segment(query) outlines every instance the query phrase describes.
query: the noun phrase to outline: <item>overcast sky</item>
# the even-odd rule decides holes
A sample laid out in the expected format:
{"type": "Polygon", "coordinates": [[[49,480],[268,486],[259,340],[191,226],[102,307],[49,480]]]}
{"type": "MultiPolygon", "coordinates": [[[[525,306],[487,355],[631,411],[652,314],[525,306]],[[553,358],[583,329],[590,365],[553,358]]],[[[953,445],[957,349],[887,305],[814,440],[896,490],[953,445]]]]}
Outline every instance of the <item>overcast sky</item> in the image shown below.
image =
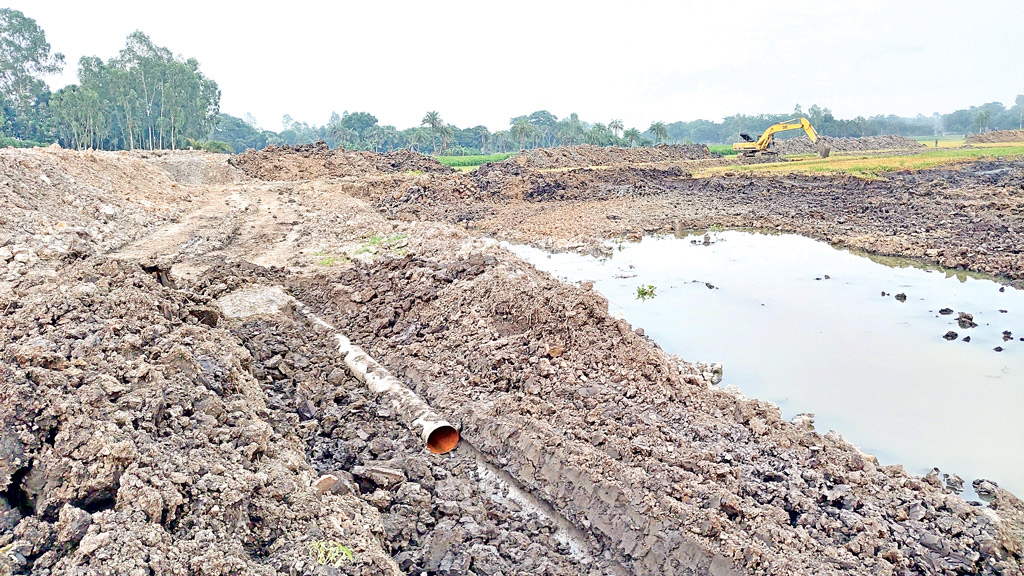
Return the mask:
{"type": "Polygon", "coordinates": [[[301,1],[267,3],[218,1],[132,2],[29,0],[5,3],[38,21],[53,48],[68,58],[64,74],[48,79],[53,90],[77,81],[77,62],[83,54],[108,59],[123,48],[127,35],[138,29],[177,54],[198,59],[205,74],[217,81],[222,91],[221,111],[239,116],[251,112],[263,127],[279,131],[284,113],[311,124],[325,124],[332,111],[366,111],[401,129],[419,124],[426,111],[436,109],[444,120],[463,128],[483,124],[492,130],[506,129],[510,118],[544,108],[560,118],[576,111],[584,121],[606,123],[614,117],[644,130],[652,121],[718,119],[736,113],[787,112],[796,104],[829,106],[837,117],[947,112],[993,100],[1010,106],[1024,88],[1024,0],[948,0],[766,1],[566,2],[340,1],[325,6],[301,1]]]}

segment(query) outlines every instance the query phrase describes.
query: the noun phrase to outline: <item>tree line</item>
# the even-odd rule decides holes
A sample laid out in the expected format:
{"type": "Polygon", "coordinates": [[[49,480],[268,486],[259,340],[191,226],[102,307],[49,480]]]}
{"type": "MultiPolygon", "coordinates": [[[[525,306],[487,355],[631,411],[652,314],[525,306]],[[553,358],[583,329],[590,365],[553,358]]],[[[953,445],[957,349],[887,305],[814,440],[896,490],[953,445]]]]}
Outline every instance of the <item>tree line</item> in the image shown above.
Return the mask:
{"type": "Polygon", "coordinates": [[[79,82],[52,93],[41,77],[61,72],[65,57],[52,52],[42,28],[19,11],[0,7],[0,120],[0,145],[44,145],[55,141],[65,148],[122,150],[197,147],[219,151],[240,151],[284,144],[300,144],[323,140],[333,147],[362,150],[385,151],[404,148],[427,154],[463,155],[513,151],[528,148],[584,144],[603,146],[653,146],[664,142],[723,144],[735,142],[741,132],[758,134],[773,123],[805,115],[822,135],[838,137],[896,134],[910,136],[971,133],[999,129],[1024,128],[1024,94],[1018,95],[1012,107],[996,102],[931,116],[901,117],[893,115],[836,119],[828,108],[813,105],[805,111],[799,104],[789,113],[729,116],[718,122],[703,120],[669,122],[656,121],[645,127],[626,127],[621,119],[588,123],[573,113],[562,119],[545,110],[510,118],[508,128],[492,132],[482,125],[463,128],[445,122],[438,111],[427,111],[419,125],[403,129],[381,124],[371,112],[333,113],[324,125],[311,125],[284,115],[280,132],[260,128],[251,114],[242,118],[219,112],[220,91],[216,82],[202,74],[197,60],[177,57],[168,48],[158,47],[142,32],[131,33],[121,53],[105,62],[98,57],[83,57],[79,62],[79,82]]]}

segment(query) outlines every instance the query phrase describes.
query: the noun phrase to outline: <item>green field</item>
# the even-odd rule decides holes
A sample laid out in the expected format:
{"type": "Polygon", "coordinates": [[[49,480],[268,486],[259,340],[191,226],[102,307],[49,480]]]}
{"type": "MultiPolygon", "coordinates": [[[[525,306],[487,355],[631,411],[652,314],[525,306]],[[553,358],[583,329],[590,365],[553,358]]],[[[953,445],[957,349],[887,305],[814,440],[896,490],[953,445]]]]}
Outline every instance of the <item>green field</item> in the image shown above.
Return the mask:
{"type": "Polygon", "coordinates": [[[886,172],[906,170],[913,171],[957,164],[983,158],[1017,158],[1024,157],[1024,144],[990,145],[972,148],[942,148],[940,139],[940,149],[925,149],[919,154],[886,156],[870,155],[851,155],[835,154],[827,158],[820,158],[814,155],[786,157],[792,161],[766,164],[735,165],[711,167],[696,170],[694,176],[705,176],[730,172],[787,173],[821,173],[848,174],[867,179],[883,178],[886,172]]]}
{"type": "Polygon", "coordinates": [[[500,162],[516,154],[514,153],[497,153],[499,154],[481,155],[453,156],[437,156],[436,159],[441,163],[448,166],[458,168],[469,168],[476,167],[488,162],[500,162]]]}
{"type": "Polygon", "coordinates": [[[733,149],[731,144],[726,144],[724,145],[709,145],[708,147],[711,152],[720,154],[723,156],[731,156],[739,154],[737,151],[733,149]]]}

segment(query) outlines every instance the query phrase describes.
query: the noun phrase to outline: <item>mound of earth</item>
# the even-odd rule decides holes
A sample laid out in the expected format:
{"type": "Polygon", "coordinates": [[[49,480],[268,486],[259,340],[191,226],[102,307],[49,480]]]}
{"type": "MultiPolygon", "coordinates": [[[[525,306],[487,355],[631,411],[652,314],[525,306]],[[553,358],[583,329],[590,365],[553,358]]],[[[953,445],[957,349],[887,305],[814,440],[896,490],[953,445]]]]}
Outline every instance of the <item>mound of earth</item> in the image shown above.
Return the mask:
{"type": "Polygon", "coordinates": [[[1001,130],[969,135],[966,141],[967,144],[984,143],[1024,142],[1024,130],[1001,130]]]}
{"type": "MultiPolygon", "coordinates": [[[[894,135],[884,136],[856,137],[844,138],[822,137],[821,140],[830,147],[833,152],[859,152],[889,150],[917,150],[926,146],[908,137],[894,135]]],[[[773,145],[774,150],[781,154],[812,154],[818,152],[817,145],[804,136],[793,138],[775,139],[773,145]]]]}
{"type": "Polygon", "coordinates": [[[381,154],[374,152],[363,151],[331,150],[324,141],[313,144],[305,144],[293,146],[271,146],[262,150],[250,150],[231,157],[229,163],[251,177],[263,180],[281,181],[374,176],[378,175],[408,172],[451,173],[455,170],[433,159],[404,149],[381,154]]]}
{"type": "Polygon", "coordinates": [[[640,163],[696,160],[722,157],[711,152],[706,145],[669,145],[663,144],[652,148],[648,147],[636,148],[604,147],[584,144],[577,146],[533,149],[525,150],[498,164],[503,165],[513,164],[522,168],[537,169],[571,168],[597,166],[606,166],[627,163],[640,163]]]}
{"type": "Polygon", "coordinates": [[[137,265],[91,258],[65,268],[59,277],[18,283],[10,300],[0,302],[0,336],[4,344],[0,357],[0,522],[0,574],[273,574],[300,571],[309,561],[308,545],[317,540],[341,541],[356,553],[344,572],[352,574],[400,574],[378,539],[384,530],[379,513],[355,494],[322,493],[313,486],[318,474],[309,465],[295,431],[296,422],[268,401],[254,374],[254,358],[218,323],[219,313],[197,296],[163,286],[137,265]]]}
{"type": "Polygon", "coordinates": [[[608,198],[631,196],[664,191],[672,181],[682,178],[687,178],[692,175],[678,166],[670,166],[666,168],[650,167],[618,166],[603,168],[579,168],[555,171],[524,170],[514,164],[497,163],[482,166],[471,174],[479,190],[508,197],[533,201],[584,199],[598,200],[608,198]]]}
{"type": "Polygon", "coordinates": [[[66,256],[113,249],[131,241],[144,231],[172,221],[188,206],[192,198],[163,171],[128,153],[65,150],[54,146],[46,148],[0,150],[0,177],[4,184],[0,189],[0,280],[16,281],[31,263],[41,260],[54,261],[66,256]]]}

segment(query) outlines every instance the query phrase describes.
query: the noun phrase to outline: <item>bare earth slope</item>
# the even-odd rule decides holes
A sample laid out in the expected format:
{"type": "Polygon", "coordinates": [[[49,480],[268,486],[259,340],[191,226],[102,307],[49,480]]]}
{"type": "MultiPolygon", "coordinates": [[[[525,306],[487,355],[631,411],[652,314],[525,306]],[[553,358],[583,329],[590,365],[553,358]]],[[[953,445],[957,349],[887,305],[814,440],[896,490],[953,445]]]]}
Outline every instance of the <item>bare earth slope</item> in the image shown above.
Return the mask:
{"type": "Polygon", "coordinates": [[[264,574],[1019,574],[1024,563],[1024,503],[993,485],[980,486],[994,498],[989,506],[973,506],[950,492],[937,476],[918,477],[878,462],[841,439],[781,420],[777,407],[717,388],[713,367],[681,361],[608,313],[607,302],[589,286],[568,286],[532,268],[481,234],[551,245],[595,247],[602,238],[692,226],[764,224],[839,242],[1024,277],[1020,248],[1022,169],[1010,161],[889,177],[873,183],[832,178],[736,176],[694,180],[684,160],[630,158],[634,164],[541,171],[511,164],[468,175],[450,173],[415,158],[324,151],[316,146],[226,157],[187,153],[141,155],[78,153],[56,150],[0,151],[8,210],[0,218],[0,253],[9,268],[0,295],[0,574],[264,574]],[[428,453],[387,402],[370,394],[337,355],[336,331],[360,345],[463,430],[463,446],[445,456],[428,453]],[[226,317],[222,299],[255,288],[276,290],[294,303],[226,317]],[[336,541],[354,550],[353,560],[322,567],[307,551],[317,542],[336,541]],[[49,240],[53,220],[84,229],[76,242],[49,240]]]}

